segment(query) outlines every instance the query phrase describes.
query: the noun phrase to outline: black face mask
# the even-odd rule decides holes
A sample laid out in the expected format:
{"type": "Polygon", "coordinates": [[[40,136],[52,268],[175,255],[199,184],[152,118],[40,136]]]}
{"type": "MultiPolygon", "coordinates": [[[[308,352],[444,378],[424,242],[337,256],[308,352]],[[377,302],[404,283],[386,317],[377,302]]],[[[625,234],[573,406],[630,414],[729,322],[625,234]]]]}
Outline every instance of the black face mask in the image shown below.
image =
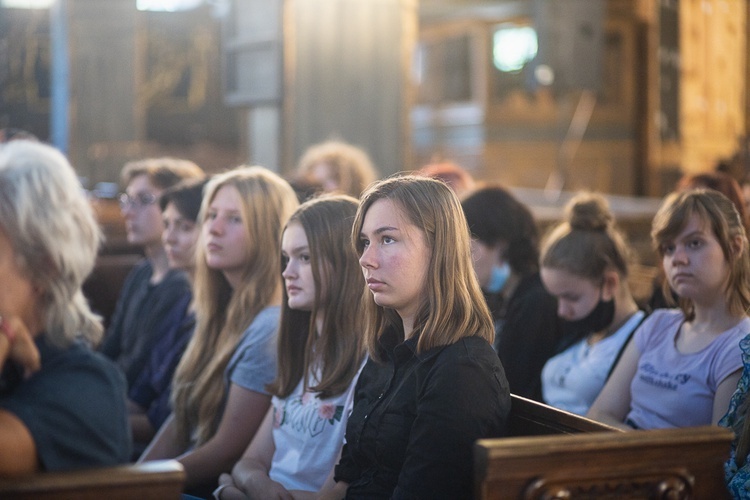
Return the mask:
{"type": "Polygon", "coordinates": [[[602,331],[612,323],[615,313],[615,308],[614,299],[605,302],[601,297],[594,309],[586,317],[576,320],[564,322],[566,331],[587,334],[602,331]]]}

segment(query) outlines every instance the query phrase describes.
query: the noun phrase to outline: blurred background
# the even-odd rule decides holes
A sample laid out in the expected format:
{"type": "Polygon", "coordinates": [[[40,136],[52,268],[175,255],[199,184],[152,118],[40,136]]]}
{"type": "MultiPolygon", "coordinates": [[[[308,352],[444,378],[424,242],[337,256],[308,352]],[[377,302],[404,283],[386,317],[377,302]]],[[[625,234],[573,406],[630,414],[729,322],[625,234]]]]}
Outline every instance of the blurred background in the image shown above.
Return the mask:
{"type": "Polygon", "coordinates": [[[748,6],[744,0],[159,0],[0,0],[0,127],[23,128],[66,151],[88,187],[117,180],[122,163],[131,159],[167,154],[190,158],[211,172],[246,163],[257,163],[288,175],[307,145],[334,137],[366,148],[383,175],[449,159],[465,167],[476,179],[501,182],[514,188],[559,193],[587,188],[622,197],[658,197],[671,190],[681,174],[724,169],[741,181],[748,170],[748,6]]]}

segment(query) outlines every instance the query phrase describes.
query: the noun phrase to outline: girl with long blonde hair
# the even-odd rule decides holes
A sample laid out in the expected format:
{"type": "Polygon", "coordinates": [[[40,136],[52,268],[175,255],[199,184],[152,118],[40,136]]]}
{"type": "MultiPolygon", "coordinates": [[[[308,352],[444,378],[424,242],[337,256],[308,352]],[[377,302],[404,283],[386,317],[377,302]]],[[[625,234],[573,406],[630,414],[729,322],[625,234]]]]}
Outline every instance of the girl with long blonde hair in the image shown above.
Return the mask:
{"type": "Polygon", "coordinates": [[[276,336],[282,291],[278,270],[281,264],[279,244],[283,225],[297,206],[296,196],[288,183],[275,174],[260,167],[240,167],[213,178],[207,185],[201,210],[201,239],[198,250],[195,281],[196,331],[177,369],[173,383],[173,413],[140,460],[178,457],[187,472],[186,490],[202,494],[214,488],[219,474],[229,471],[252,439],[269,405],[271,396],[264,387],[276,377],[276,336]]]}

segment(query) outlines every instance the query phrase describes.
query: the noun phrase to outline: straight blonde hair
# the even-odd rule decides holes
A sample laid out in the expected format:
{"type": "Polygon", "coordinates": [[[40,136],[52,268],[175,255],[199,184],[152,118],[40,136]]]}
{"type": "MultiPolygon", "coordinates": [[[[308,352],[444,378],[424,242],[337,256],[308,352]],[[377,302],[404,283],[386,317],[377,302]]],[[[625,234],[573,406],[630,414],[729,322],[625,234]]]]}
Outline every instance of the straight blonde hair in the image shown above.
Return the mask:
{"type": "MultiPolygon", "coordinates": [[[[449,345],[469,336],[480,336],[492,345],[494,338],[493,322],[472,266],[469,229],[459,201],[453,191],[442,181],[410,175],[389,178],[376,183],[363,194],[352,230],[352,240],[359,256],[364,252],[364,244],[360,236],[367,211],[377,200],[388,199],[399,207],[404,218],[423,232],[431,254],[425,285],[426,299],[417,312],[414,324],[414,334],[418,336],[417,351],[423,352],[435,347],[449,345]]],[[[402,322],[395,311],[378,306],[370,294],[366,292],[363,307],[367,319],[365,336],[370,356],[377,360],[384,360],[383,353],[379,346],[379,339],[387,329],[394,328],[404,336],[402,322]]]]}
{"type": "Polygon", "coordinates": [[[207,184],[199,216],[200,223],[205,223],[207,211],[217,192],[224,186],[236,187],[242,201],[241,214],[248,237],[247,259],[238,288],[233,290],[222,272],[208,267],[202,237],[198,247],[195,282],[196,330],[175,373],[173,385],[173,404],[177,434],[185,445],[191,443],[193,435],[197,436],[196,446],[204,443],[216,433],[227,390],[224,372],[243,334],[261,310],[268,306],[279,291],[281,282],[278,271],[280,267],[280,240],[282,227],[298,204],[295,194],[290,185],[279,176],[264,168],[243,166],[216,176],[207,184]]]}

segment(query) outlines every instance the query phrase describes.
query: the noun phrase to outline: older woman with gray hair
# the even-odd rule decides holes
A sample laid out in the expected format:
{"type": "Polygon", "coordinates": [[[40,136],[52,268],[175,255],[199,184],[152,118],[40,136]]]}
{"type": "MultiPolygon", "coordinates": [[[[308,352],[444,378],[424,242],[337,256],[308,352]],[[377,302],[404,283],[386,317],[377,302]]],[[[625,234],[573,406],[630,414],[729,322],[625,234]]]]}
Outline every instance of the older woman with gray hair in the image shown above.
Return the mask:
{"type": "Polygon", "coordinates": [[[113,363],[90,349],[90,345],[99,341],[103,330],[99,318],[92,313],[81,291],[81,285],[93,267],[101,237],[91,209],[71,166],[60,152],[44,144],[18,140],[0,147],[0,337],[0,478],[47,470],[63,470],[127,462],[130,452],[130,438],[125,406],[125,380],[113,363]]]}

